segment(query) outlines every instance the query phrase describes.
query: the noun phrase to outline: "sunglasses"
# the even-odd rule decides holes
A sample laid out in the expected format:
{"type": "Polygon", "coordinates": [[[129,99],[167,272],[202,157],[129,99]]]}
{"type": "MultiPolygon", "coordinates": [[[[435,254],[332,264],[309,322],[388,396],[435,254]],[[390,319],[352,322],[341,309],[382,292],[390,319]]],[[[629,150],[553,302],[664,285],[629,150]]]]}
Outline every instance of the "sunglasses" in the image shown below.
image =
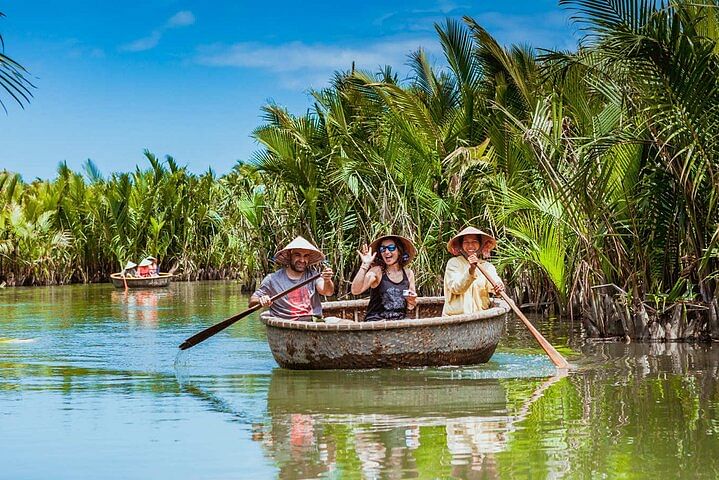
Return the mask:
{"type": "Polygon", "coordinates": [[[378,248],[378,252],[380,253],[384,253],[385,251],[394,252],[397,248],[397,246],[395,245],[389,245],[387,246],[381,246],[378,248]]]}

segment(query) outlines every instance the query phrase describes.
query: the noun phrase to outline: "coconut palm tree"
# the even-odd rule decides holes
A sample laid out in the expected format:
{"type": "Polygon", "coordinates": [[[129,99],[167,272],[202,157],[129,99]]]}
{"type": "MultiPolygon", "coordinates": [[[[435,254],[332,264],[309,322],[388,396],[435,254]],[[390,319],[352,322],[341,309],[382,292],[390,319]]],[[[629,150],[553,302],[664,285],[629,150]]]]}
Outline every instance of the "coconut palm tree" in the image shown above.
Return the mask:
{"type": "MultiPolygon", "coordinates": [[[[28,73],[23,66],[4,53],[5,47],[2,35],[0,33],[0,88],[22,108],[29,102],[32,96],[31,89],[35,87],[26,77],[28,73]]],[[[0,98],[0,105],[7,114],[7,108],[1,96],[0,98]]],[[[1,11],[0,18],[5,16],[1,11]]]]}

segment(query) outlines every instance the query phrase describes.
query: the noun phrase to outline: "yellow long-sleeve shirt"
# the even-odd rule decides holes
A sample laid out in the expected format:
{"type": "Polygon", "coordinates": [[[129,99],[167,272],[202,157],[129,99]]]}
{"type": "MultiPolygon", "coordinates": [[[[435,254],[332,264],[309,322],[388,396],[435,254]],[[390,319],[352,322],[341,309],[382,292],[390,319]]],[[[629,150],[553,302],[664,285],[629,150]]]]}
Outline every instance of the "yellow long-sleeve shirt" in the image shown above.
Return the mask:
{"type": "MultiPolygon", "coordinates": [[[[455,256],[448,261],[444,278],[444,289],[445,301],[442,315],[457,315],[473,313],[491,307],[489,293],[494,293],[492,285],[477,268],[472,276],[469,272],[470,263],[462,256],[455,256]]],[[[495,267],[489,262],[481,261],[482,265],[496,283],[501,283],[501,279],[497,275],[495,267]]]]}

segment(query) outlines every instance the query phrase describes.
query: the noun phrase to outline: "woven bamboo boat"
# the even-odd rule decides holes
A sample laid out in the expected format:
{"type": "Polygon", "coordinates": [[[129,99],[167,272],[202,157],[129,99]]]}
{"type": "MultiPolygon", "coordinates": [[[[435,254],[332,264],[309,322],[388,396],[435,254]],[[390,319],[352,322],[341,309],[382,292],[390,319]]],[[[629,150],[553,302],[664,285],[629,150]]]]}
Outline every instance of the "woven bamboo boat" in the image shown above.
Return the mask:
{"type": "Polygon", "coordinates": [[[347,320],[339,323],[310,322],[286,320],[266,315],[261,316],[261,321],[267,326],[267,338],[274,358],[281,367],[292,369],[353,369],[485,364],[492,355],[500,339],[509,307],[504,301],[495,299],[492,308],[473,314],[441,317],[444,297],[420,297],[412,319],[387,321],[361,322],[368,304],[368,299],[339,302],[328,302],[323,304],[323,316],[328,317],[338,317],[347,320]]]}
{"type": "Polygon", "coordinates": [[[111,281],[116,288],[125,288],[125,281],[127,281],[127,285],[129,289],[138,288],[152,288],[167,287],[174,275],[169,273],[160,273],[156,276],[148,277],[123,277],[121,273],[113,273],[111,276],[111,281]]]}

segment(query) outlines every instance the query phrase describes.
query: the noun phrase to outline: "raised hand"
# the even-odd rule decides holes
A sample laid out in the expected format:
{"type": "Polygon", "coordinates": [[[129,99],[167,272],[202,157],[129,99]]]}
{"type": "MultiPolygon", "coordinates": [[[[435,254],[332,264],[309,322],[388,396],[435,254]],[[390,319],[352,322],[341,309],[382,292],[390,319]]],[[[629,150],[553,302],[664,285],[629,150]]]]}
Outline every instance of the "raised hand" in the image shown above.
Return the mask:
{"type": "Polygon", "coordinates": [[[376,252],[373,252],[371,248],[369,248],[367,244],[364,244],[358,252],[363,266],[370,267],[376,256],[376,252]]]}
{"type": "Polygon", "coordinates": [[[333,279],[332,278],[333,274],[333,270],[329,267],[325,267],[322,272],[321,275],[321,279],[322,277],[325,281],[333,279]]]}

